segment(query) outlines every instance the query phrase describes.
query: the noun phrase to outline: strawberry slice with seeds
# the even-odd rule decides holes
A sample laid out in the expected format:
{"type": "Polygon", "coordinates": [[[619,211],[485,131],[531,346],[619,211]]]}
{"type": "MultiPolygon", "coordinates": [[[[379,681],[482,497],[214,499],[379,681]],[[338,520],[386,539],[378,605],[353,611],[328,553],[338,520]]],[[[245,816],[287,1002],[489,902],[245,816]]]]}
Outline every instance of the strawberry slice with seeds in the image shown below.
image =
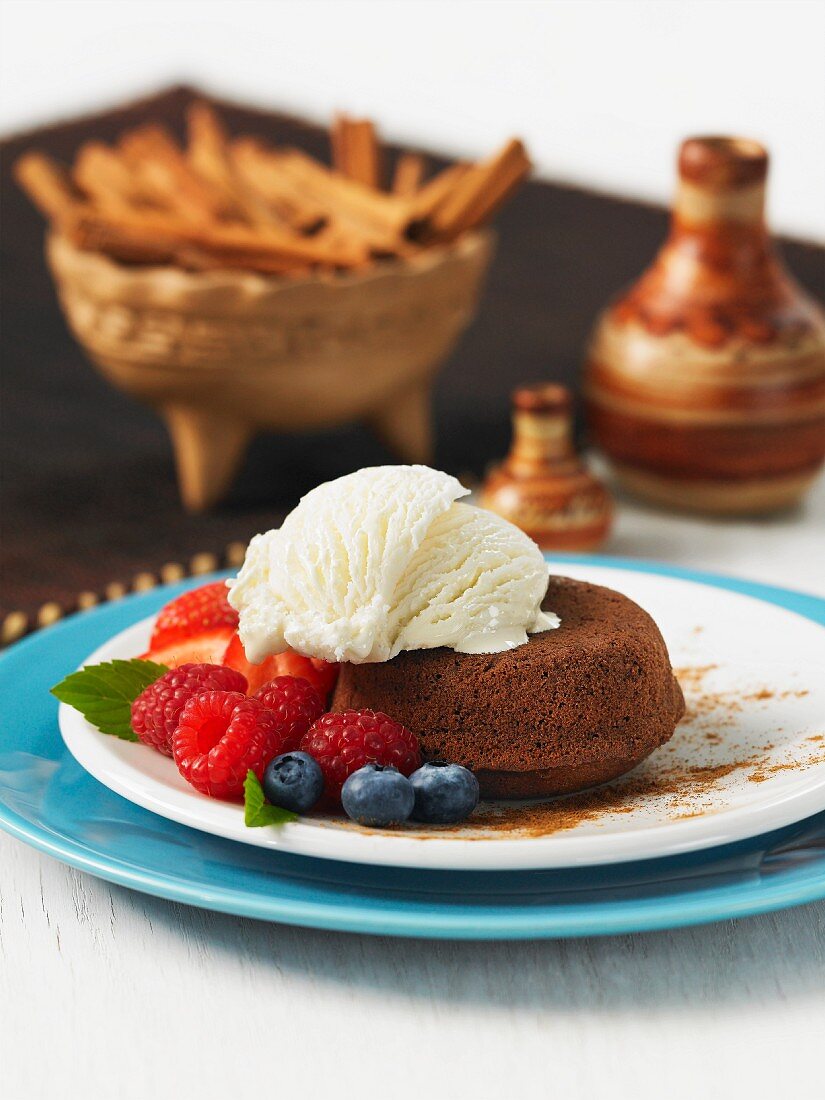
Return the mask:
{"type": "Polygon", "coordinates": [[[217,632],[224,631],[229,637],[238,626],[238,612],[229,605],[225,581],[217,581],[186,592],[169,603],[158,613],[150,643],[150,651],[161,651],[174,643],[217,632]]]}
{"type": "Polygon", "coordinates": [[[336,683],[339,666],[316,658],[308,658],[291,651],[269,657],[259,664],[253,664],[247,658],[239,636],[236,632],[229,642],[222,663],[240,672],[247,678],[249,695],[253,695],[260,687],[279,676],[300,677],[308,681],[318,692],[326,702],[336,683]]]}
{"type": "Polygon", "coordinates": [[[192,636],[179,636],[162,642],[142,655],[143,659],[150,660],[174,669],[185,663],[223,665],[227,648],[234,635],[232,627],[226,627],[202,632],[192,636]]]}

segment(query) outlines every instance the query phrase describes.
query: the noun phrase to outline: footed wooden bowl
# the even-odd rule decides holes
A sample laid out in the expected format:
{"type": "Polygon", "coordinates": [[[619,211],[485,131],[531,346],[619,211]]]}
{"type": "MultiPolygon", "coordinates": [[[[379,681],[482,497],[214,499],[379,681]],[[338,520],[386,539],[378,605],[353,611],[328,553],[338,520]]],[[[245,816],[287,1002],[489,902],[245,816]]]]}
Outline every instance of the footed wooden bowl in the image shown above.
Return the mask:
{"type": "Polygon", "coordinates": [[[205,510],[227,491],[254,433],[266,430],[297,432],[364,420],[405,463],[432,460],[431,387],[439,367],[472,317],[493,246],[490,233],[478,232],[449,247],[429,250],[409,260],[382,263],[362,272],[291,280],[235,271],[196,273],[169,267],[131,267],[77,248],[60,235],[49,238],[46,253],[69,325],[94,364],[114,385],[156,409],[166,422],[174,446],[181,496],[188,510],[205,510]]]}

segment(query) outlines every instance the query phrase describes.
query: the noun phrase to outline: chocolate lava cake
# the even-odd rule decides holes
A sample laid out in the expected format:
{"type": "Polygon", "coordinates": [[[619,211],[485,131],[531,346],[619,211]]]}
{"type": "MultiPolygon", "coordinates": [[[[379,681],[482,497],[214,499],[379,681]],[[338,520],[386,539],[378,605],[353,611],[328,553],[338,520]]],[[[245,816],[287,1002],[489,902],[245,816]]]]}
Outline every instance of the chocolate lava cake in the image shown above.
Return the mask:
{"type": "Polygon", "coordinates": [[[424,757],[459,762],[476,772],[484,797],[517,798],[564,794],[602,783],[629,771],[670,738],[684,711],[684,700],[659,629],[648,614],[628,598],[610,589],[556,576],[550,581],[544,607],[559,614],[561,627],[535,635],[522,647],[494,654],[461,654],[445,648],[404,652],[387,663],[342,665],[332,710],[369,708],[387,712],[419,736],[424,757]]]}

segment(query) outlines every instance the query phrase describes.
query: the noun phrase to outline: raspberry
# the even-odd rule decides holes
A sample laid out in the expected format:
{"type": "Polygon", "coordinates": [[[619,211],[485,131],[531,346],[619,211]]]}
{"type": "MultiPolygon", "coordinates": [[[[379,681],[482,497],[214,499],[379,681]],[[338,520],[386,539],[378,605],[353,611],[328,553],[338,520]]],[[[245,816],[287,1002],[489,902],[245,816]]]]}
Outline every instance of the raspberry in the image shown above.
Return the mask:
{"type": "Polygon", "coordinates": [[[258,699],[277,716],[283,739],[285,753],[296,749],[301,739],[315,720],[324,713],[325,706],[316,689],[305,679],[291,676],[279,676],[267,683],[254,694],[253,698],[258,699]]]}
{"type": "Polygon", "coordinates": [[[140,741],[155,748],[165,755],[172,756],[172,738],[178,724],[179,717],[187,701],[194,695],[210,690],[221,690],[245,693],[247,686],[245,678],[235,670],[213,664],[187,663],[170,670],[144,690],[131,704],[131,726],[140,741]]]}
{"type": "Polygon", "coordinates": [[[325,792],[338,799],[344,781],[353,773],[369,762],[395,766],[406,777],[420,766],[421,759],[417,738],[402,725],[381,712],[348,710],[342,713],[327,714],[318,719],[302,738],[299,748],[316,758],[324,774],[325,792]]]}
{"type": "Polygon", "coordinates": [[[228,604],[226,582],[217,581],[186,592],[169,603],[160,611],[155,623],[150,643],[150,651],[159,651],[185,639],[227,628],[227,636],[238,626],[238,612],[228,604]]]}
{"type": "Polygon", "coordinates": [[[185,705],[172,741],[174,759],[182,776],[200,792],[212,797],[229,800],[242,800],[244,783],[248,770],[253,770],[260,781],[268,762],[284,751],[278,717],[261,702],[232,691],[208,691],[190,698],[185,705]]]}

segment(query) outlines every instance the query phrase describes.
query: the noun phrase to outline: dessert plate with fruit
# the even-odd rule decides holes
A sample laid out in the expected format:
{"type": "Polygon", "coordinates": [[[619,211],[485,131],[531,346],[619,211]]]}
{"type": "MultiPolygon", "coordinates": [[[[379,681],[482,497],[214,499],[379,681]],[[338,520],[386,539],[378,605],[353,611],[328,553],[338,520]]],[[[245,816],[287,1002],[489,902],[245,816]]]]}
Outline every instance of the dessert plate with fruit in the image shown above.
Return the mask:
{"type": "Polygon", "coordinates": [[[322,858],[411,867],[496,870],[580,866],[670,855],[745,838],[793,822],[825,807],[825,746],[817,732],[825,695],[812,670],[825,662],[825,631],[740,596],[649,574],[630,578],[604,566],[585,568],[577,579],[550,571],[528,538],[495,516],[453,501],[461,487],[445,474],[404,467],[363,471],[310,494],[279,531],[254,539],[238,580],[199,586],[112,639],[57,688],[62,736],[82,767],[117,793],[170,820],[253,845],[322,858]],[[662,624],[689,695],[688,716],[658,622],[662,624]],[[782,662],[764,660],[766,631],[783,654],[782,662]],[[380,512],[381,545],[369,544],[369,520],[380,512]],[[434,518],[428,513],[441,492],[446,506],[434,518]],[[367,532],[360,549],[352,531],[367,532]]]}
{"type": "Polygon", "coordinates": [[[0,662],[12,704],[12,735],[0,757],[0,824],[32,844],[104,877],[168,897],[244,914],[320,926],[425,935],[510,936],[576,934],[664,926],[760,910],[825,896],[824,823],[814,815],[825,808],[825,689],[817,672],[825,662],[825,607],[815,597],[658,566],[589,557],[545,560],[529,538],[496,516],[459,502],[460,483],[421,466],[364,470],[311,492],[278,530],[254,538],[238,578],[217,577],[136,596],[66,622],[15,647],[0,662]],[[58,740],[50,687],[60,701],[58,740]]]}

